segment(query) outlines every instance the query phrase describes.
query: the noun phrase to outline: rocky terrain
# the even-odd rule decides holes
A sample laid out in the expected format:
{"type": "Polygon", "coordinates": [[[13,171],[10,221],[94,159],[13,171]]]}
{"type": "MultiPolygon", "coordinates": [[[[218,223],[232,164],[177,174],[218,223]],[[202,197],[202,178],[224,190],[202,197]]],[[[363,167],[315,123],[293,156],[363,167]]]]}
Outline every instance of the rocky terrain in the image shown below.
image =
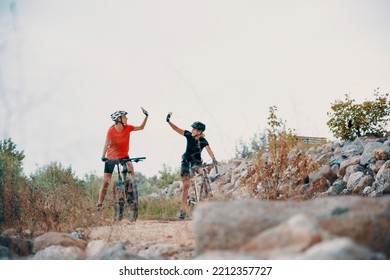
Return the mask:
{"type": "MultiPolygon", "coordinates": [[[[0,235],[0,257],[4,259],[22,258],[33,259],[390,259],[390,145],[388,138],[357,138],[354,142],[339,141],[326,144],[306,151],[316,162],[327,162],[318,171],[310,174],[307,183],[299,190],[304,194],[310,194],[313,199],[304,201],[288,200],[267,201],[251,199],[248,191],[243,182],[254,162],[249,160],[234,160],[220,167],[220,177],[212,183],[214,199],[199,205],[194,212],[191,220],[162,222],[140,220],[135,223],[114,224],[107,227],[80,229],[70,235],[63,233],[47,233],[32,239],[15,236],[11,230],[0,235]]],[[[176,196],[180,196],[180,182],[176,182],[152,196],[156,198],[176,196]]],[[[211,173],[211,177],[216,178],[215,174],[211,173]]]]}

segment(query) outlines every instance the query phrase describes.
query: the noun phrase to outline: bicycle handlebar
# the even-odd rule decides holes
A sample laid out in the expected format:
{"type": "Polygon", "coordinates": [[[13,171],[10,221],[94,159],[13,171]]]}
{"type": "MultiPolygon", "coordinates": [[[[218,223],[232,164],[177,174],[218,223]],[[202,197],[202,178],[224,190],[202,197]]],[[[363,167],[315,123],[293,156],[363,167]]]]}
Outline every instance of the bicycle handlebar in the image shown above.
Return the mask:
{"type": "Polygon", "coordinates": [[[145,157],[135,157],[133,158],[116,159],[110,159],[109,161],[113,162],[118,163],[124,164],[130,161],[133,162],[138,162],[143,160],[147,158],[145,157]]]}
{"type": "Polygon", "coordinates": [[[120,161],[124,163],[131,161],[132,162],[138,162],[143,160],[147,158],[145,157],[137,157],[133,158],[123,159],[120,161]]]}

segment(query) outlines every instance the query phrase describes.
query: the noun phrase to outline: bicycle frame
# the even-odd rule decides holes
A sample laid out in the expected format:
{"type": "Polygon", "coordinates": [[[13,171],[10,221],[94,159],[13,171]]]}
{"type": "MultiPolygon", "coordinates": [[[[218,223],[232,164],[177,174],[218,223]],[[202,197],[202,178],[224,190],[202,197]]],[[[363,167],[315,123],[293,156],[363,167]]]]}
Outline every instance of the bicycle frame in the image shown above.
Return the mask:
{"type": "Polygon", "coordinates": [[[139,157],[135,158],[122,159],[114,160],[114,162],[117,167],[118,178],[113,188],[114,220],[123,220],[123,214],[125,209],[128,215],[128,219],[135,221],[138,217],[138,192],[137,187],[132,176],[127,176],[132,172],[127,169],[127,162],[138,162],[147,158],[145,157],[139,157]],[[132,216],[130,210],[134,211],[132,216]]]}
{"type": "Polygon", "coordinates": [[[203,198],[207,198],[212,195],[212,191],[210,185],[211,181],[208,175],[209,171],[209,167],[214,167],[216,171],[217,177],[219,176],[217,166],[213,163],[208,164],[204,163],[198,167],[190,167],[190,173],[191,183],[189,193],[191,193],[191,188],[194,192],[194,196],[188,198],[188,206],[194,206],[200,202],[203,198]],[[198,172],[200,168],[202,170],[198,172]]]}

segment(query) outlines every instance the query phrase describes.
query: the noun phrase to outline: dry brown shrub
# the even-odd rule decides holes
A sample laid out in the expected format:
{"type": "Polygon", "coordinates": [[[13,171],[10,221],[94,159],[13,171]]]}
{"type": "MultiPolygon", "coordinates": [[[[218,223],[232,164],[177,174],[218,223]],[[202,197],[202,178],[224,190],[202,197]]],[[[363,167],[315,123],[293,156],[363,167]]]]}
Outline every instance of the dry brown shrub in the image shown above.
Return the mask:
{"type": "Polygon", "coordinates": [[[267,131],[268,135],[268,141],[265,150],[258,151],[254,166],[250,168],[247,175],[244,179],[244,183],[248,188],[253,197],[261,199],[306,199],[299,190],[301,186],[307,183],[309,174],[319,167],[299,146],[296,135],[290,130],[285,129],[282,121],[278,120],[275,113],[277,107],[271,107],[268,122],[270,127],[267,131]]]}
{"type": "Polygon", "coordinates": [[[32,232],[63,231],[71,231],[80,227],[87,227],[101,224],[104,220],[101,216],[97,216],[94,207],[94,201],[83,193],[79,185],[73,185],[66,187],[60,187],[47,191],[40,188],[35,188],[30,185],[26,185],[19,193],[22,214],[18,223],[13,224],[23,231],[27,229],[32,232]]]}

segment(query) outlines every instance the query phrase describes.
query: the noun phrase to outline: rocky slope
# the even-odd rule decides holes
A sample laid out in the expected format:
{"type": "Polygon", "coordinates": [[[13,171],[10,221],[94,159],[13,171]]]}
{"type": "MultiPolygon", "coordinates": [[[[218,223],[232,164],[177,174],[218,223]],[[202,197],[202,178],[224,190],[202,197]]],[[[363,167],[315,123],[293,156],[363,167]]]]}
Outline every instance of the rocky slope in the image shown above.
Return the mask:
{"type": "MultiPolygon", "coordinates": [[[[386,138],[379,138],[364,137],[351,141],[336,141],[320,146],[311,148],[305,151],[315,162],[325,162],[318,171],[314,172],[309,175],[308,182],[301,189],[301,193],[309,193],[311,197],[321,197],[341,195],[355,195],[371,197],[375,197],[390,194],[390,141],[386,138]]],[[[213,192],[217,200],[239,200],[250,198],[250,194],[244,184],[242,178],[247,176],[248,169],[256,163],[252,160],[232,160],[218,169],[221,177],[212,184],[213,192]]],[[[180,182],[174,182],[173,184],[153,195],[155,197],[167,197],[180,195],[180,182]]],[[[210,177],[215,178],[215,171],[211,170],[210,177]]]]}

